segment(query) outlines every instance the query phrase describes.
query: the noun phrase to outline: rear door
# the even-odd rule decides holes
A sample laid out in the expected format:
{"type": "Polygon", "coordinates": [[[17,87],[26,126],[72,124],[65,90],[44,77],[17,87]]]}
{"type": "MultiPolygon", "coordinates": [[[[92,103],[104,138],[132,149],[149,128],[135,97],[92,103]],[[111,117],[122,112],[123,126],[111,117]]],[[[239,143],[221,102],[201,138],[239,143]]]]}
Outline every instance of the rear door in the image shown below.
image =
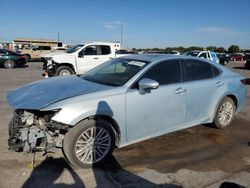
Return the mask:
{"type": "Polygon", "coordinates": [[[184,72],[184,82],[185,82],[184,86],[187,90],[186,94],[187,100],[187,106],[186,119],[187,123],[202,122],[206,120],[214,110],[214,106],[218,101],[224,90],[225,85],[220,79],[220,71],[216,68],[210,64],[204,61],[200,60],[187,59],[185,60],[181,60],[182,65],[184,72]]]}

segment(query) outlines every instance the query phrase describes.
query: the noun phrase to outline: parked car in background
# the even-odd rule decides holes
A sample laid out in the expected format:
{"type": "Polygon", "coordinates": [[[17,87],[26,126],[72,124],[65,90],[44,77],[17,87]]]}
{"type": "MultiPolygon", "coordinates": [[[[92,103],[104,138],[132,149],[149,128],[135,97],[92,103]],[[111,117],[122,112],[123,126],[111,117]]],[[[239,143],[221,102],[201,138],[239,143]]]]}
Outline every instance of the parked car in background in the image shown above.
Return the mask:
{"type": "Polygon", "coordinates": [[[200,51],[197,50],[193,51],[186,52],[182,55],[197,57],[207,59],[213,61],[211,62],[218,63],[219,65],[219,62],[220,64],[219,59],[216,53],[211,51],[200,51]]]}
{"type": "Polygon", "coordinates": [[[234,61],[244,61],[245,59],[244,54],[242,53],[234,53],[232,54],[231,55],[231,59],[229,60],[234,61]]]}
{"type": "Polygon", "coordinates": [[[136,52],[132,51],[127,51],[129,50],[120,49],[122,50],[118,50],[114,53],[119,54],[126,54],[127,55],[132,54],[136,54],[136,52]]]}
{"type": "Polygon", "coordinates": [[[170,51],[172,52],[168,52],[168,54],[179,55],[180,55],[180,52],[178,51],[170,51]]]}
{"type": "Polygon", "coordinates": [[[25,56],[15,52],[7,50],[1,49],[0,50],[0,65],[5,68],[10,69],[11,69],[17,66],[21,66],[26,64],[27,62],[27,60],[25,56]]]}
{"type": "Polygon", "coordinates": [[[250,54],[246,54],[245,57],[246,62],[245,63],[245,67],[246,69],[250,69],[250,54]]]}
{"type": "Polygon", "coordinates": [[[216,53],[219,59],[220,64],[225,65],[228,63],[229,63],[230,59],[230,55],[226,53],[216,53]]]}
{"type": "Polygon", "coordinates": [[[152,55],[135,55],[125,56],[108,61],[80,76],[75,75],[45,79],[24,86],[8,94],[7,101],[15,110],[14,116],[9,125],[9,148],[15,151],[42,151],[47,152],[54,147],[62,147],[65,157],[72,165],[80,167],[93,167],[104,164],[111,155],[115,147],[119,148],[134,143],[168,133],[196,125],[213,122],[216,127],[222,129],[230,125],[236,113],[240,111],[246,99],[246,79],[224,67],[204,59],[184,56],[151,54],[152,55]]]}
{"type": "Polygon", "coordinates": [[[41,59],[40,55],[41,57],[41,54],[51,52],[54,50],[50,47],[52,46],[32,46],[28,49],[20,49],[18,52],[26,56],[27,60],[39,60],[41,59]]]}

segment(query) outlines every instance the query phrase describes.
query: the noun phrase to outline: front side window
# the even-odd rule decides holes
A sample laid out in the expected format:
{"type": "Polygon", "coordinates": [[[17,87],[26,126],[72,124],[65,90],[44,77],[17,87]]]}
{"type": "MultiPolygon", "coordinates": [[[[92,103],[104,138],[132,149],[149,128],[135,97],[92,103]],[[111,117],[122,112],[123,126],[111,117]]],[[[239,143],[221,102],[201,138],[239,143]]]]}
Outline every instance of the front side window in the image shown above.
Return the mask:
{"type": "Polygon", "coordinates": [[[84,55],[97,55],[97,46],[95,45],[90,45],[92,46],[87,46],[84,50],[84,55]]]}
{"type": "Polygon", "coordinates": [[[6,51],[2,50],[0,50],[0,55],[6,55],[8,53],[6,51]]]}
{"type": "Polygon", "coordinates": [[[211,78],[213,77],[213,73],[212,66],[208,63],[204,61],[192,60],[182,60],[183,65],[184,69],[185,81],[199,80],[211,78]]]}
{"type": "Polygon", "coordinates": [[[82,79],[93,82],[106,85],[115,86],[120,86],[124,84],[129,80],[143,68],[150,62],[121,58],[117,58],[109,61],[100,65],[81,76],[82,79]]]}
{"type": "Polygon", "coordinates": [[[202,52],[199,56],[200,58],[204,58],[207,59],[207,53],[206,52],[202,52]]]}
{"type": "Polygon", "coordinates": [[[84,46],[85,45],[76,45],[66,50],[66,53],[74,53],[75,52],[84,46]]]}
{"type": "Polygon", "coordinates": [[[169,61],[161,62],[149,70],[142,78],[149,78],[156,81],[161,85],[176,83],[182,82],[181,69],[179,60],[171,60],[169,61]]]}

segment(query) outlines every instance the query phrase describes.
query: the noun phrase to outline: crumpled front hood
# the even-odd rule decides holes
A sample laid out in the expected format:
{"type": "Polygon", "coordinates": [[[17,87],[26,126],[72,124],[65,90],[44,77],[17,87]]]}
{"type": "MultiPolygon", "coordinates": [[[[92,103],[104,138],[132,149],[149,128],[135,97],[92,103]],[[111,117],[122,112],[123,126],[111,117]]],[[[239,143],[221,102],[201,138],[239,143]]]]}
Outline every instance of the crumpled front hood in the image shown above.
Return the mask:
{"type": "Polygon", "coordinates": [[[40,57],[47,58],[52,57],[56,55],[59,55],[67,53],[64,51],[54,51],[52,52],[46,52],[41,54],[40,57]]]}
{"type": "Polygon", "coordinates": [[[15,90],[11,92],[7,95],[7,100],[10,106],[11,106],[15,109],[27,109],[38,110],[48,105],[61,100],[64,99],[84,94],[95,92],[102,91],[112,88],[111,86],[107,86],[94,83],[84,80],[76,76],[59,76],[61,77],[50,78],[37,81],[24,86],[15,90]]]}

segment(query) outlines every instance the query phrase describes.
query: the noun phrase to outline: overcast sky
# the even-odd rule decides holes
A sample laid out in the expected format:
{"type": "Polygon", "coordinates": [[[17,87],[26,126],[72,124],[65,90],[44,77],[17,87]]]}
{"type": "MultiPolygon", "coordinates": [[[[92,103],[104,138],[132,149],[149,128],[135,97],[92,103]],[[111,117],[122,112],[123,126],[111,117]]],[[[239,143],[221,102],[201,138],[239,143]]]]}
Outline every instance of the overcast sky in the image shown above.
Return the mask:
{"type": "Polygon", "coordinates": [[[57,39],[59,30],[60,40],[66,43],[83,43],[89,41],[120,41],[121,35],[121,21],[123,24],[123,41],[124,47],[134,48],[148,48],[157,47],[161,48],[177,46],[182,46],[186,47],[195,45],[205,47],[209,45],[221,46],[227,48],[232,44],[238,45],[242,48],[250,48],[250,0],[212,0],[208,1],[192,0],[124,0],[121,1],[117,0],[73,0],[69,1],[57,0],[0,0],[0,41],[10,41],[14,38],[24,38],[57,39]]]}

